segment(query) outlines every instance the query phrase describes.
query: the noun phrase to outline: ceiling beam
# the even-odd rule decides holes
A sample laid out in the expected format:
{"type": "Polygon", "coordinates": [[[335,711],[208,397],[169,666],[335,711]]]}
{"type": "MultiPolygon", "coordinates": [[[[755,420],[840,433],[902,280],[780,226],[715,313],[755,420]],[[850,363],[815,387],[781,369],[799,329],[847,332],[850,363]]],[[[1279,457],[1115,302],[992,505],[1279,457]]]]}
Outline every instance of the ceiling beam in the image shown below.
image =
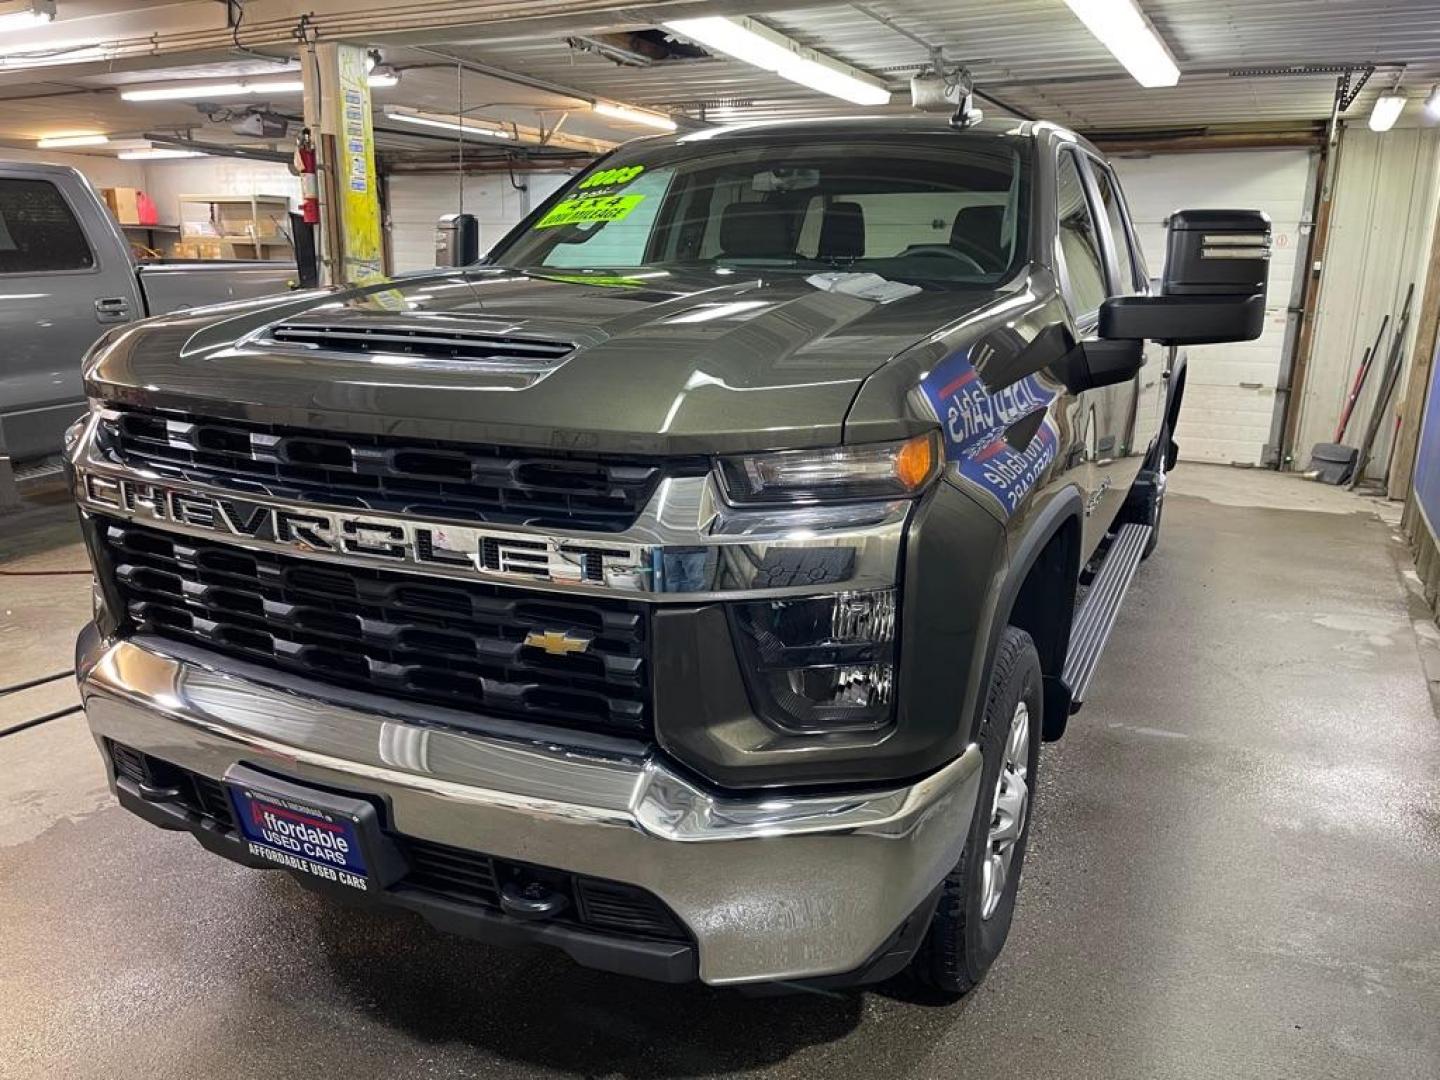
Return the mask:
{"type": "MultiPolygon", "coordinates": [[[[226,5],[207,0],[189,0],[161,6],[137,7],[116,1],[101,13],[61,19],[42,28],[8,35],[0,62],[0,83],[32,81],[40,71],[47,78],[220,62],[247,51],[290,61],[301,39],[321,39],[369,45],[405,45],[485,43],[501,28],[507,37],[566,34],[612,28],[619,23],[657,25],[665,18],[696,14],[696,3],[623,0],[457,0],[439,5],[431,0],[247,0],[239,27],[229,24],[226,5]]],[[[792,7],[795,0],[716,0],[704,4],[704,14],[753,13],[792,7]]]]}
{"type": "Polygon", "coordinates": [[[1326,140],[1324,121],[1312,123],[1272,130],[1207,128],[1178,131],[1152,131],[1086,132],[1086,137],[1098,147],[1110,154],[1137,153],[1171,153],[1175,152],[1308,147],[1321,147],[1326,140]]]}

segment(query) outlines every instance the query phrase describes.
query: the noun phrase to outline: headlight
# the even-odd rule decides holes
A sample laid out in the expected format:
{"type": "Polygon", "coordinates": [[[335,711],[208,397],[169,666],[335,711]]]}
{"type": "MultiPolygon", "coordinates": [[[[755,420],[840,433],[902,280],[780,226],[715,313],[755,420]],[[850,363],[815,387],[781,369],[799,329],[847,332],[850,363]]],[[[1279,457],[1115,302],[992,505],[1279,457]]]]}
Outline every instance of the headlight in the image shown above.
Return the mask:
{"type": "Polygon", "coordinates": [[[941,460],[938,431],[902,441],[812,450],[785,451],[721,458],[717,464],[727,499],[734,504],[778,504],[910,497],[923,490],[939,471],[941,460]]]}
{"type": "Polygon", "coordinates": [[[774,726],[798,733],[818,733],[879,728],[889,722],[893,714],[895,665],[896,592],[888,589],[809,598],[732,604],[731,611],[753,707],[774,726]]]}
{"type": "Polygon", "coordinates": [[[66,428],[63,434],[63,445],[66,455],[70,454],[83,435],[87,426],[102,407],[98,401],[91,399],[87,402],[87,411],[81,415],[66,428]]]}

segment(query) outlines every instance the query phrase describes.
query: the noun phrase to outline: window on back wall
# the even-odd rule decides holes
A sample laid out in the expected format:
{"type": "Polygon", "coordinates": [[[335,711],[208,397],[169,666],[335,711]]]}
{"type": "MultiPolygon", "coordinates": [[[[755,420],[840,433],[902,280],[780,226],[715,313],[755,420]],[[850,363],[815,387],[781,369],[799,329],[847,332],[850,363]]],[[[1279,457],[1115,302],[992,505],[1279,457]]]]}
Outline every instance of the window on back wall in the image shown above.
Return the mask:
{"type": "Polygon", "coordinates": [[[55,185],[46,181],[0,179],[0,274],[33,273],[90,269],[94,264],[94,258],[79,224],[55,185]]]}

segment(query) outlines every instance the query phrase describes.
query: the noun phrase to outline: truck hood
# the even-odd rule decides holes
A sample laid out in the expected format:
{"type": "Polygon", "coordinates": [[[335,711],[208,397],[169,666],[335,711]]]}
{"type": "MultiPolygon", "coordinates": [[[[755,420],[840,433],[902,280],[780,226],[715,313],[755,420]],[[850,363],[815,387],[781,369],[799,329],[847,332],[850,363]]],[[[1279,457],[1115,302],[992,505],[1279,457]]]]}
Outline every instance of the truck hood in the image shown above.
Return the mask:
{"type": "Polygon", "coordinates": [[[559,272],[542,276],[494,267],[398,279],[342,292],[324,291],[167,317],[130,328],[97,351],[86,372],[89,393],[112,402],[280,424],[504,445],[677,454],[838,444],[848,408],[864,378],[905,349],[996,299],[994,290],[928,290],[885,305],[817,289],[798,276],[651,273],[625,277],[559,272]],[[566,355],[543,362],[470,360],[382,351],[373,344],[374,334],[414,334],[443,337],[448,333],[481,333],[515,341],[557,343],[566,355]],[[367,352],[314,344],[318,338],[344,344],[371,338],[367,352]]]}

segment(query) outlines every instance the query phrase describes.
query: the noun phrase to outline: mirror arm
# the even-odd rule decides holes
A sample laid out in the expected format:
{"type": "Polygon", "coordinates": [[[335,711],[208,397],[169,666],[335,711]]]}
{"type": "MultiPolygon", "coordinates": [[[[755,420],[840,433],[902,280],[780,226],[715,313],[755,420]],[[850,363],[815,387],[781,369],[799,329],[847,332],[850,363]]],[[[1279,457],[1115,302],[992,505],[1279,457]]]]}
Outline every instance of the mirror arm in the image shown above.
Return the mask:
{"type": "Polygon", "coordinates": [[[1136,339],[1102,339],[1090,340],[1076,344],[1056,366],[1056,372],[1070,393],[1077,394],[1083,391],[1126,382],[1134,377],[1144,363],[1143,341],[1136,339]]]}
{"type": "Polygon", "coordinates": [[[1113,340],[1152,340],[1165,345],[1194,345],[1253,340],[1263,331],[1265,308],[1264,293],[1252,295],[1180,295],[1116,297],[1105,301],[1100,312],[1099,333],[1102,338],[1113,340]]]}

